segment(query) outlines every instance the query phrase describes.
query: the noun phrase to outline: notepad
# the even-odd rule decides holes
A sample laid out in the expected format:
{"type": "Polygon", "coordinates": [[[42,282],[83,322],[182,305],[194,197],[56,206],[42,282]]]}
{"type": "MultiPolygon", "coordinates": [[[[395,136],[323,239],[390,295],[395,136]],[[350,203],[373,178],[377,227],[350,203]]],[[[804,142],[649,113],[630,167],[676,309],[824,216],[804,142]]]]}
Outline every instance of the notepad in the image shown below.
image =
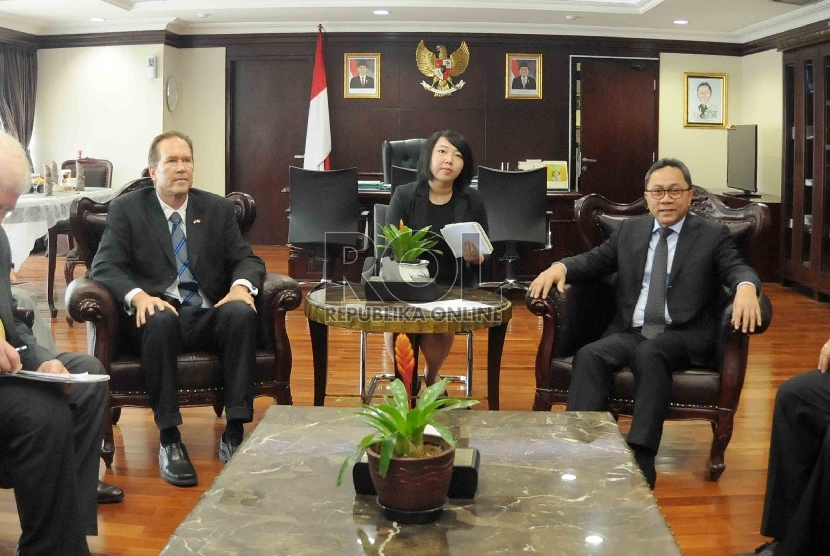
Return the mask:
{"type": "Polygon", "coordinates": [[[108,381],[110,377],[106,374],[95,374],[91,375],[87,373],[67,374],[62,374],[46,373],[31,371],[21,370],[16,373],[1,373],[0,377],[14,377],[45,382],[62,383],[84,383],[108,381]]]}
{"type": "Polygon", "coordinates": [[[441,229],[441,233],[453,252],[455,258],[463,258],[463,245],[464,241],[471,241],[481,255],[487,255],[492,253],[493,248],[484,230],[478,222],[462,222],[460,223],[448,224],[441,229]]]}

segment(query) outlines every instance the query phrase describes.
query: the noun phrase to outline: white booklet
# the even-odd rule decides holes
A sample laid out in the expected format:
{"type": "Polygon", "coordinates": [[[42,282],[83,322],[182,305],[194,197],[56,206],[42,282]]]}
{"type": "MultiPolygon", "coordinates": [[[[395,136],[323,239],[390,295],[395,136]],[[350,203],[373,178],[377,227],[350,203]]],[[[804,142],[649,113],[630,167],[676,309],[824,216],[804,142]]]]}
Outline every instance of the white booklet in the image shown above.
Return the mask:
{"type": "Polygon", "coordinates": [[[453,252],[455,258],[463,258],[463,241],[470,241],[476,246],[479,253],[483,255],[487,255],[493,253],[493,248],[484,230],[478,222],[462,222],[460,223],[448,224],[441,229],[441,233],[453,252]]]}
{"type": "Polygon", "coordinates": [[[109,381],[109,374],[95,374],[91,375],[87,373],[67,374],[62,374],[44,373],[33,371],[21,370],[16,373],[1,373],[0,377],[14,377],[45,382],[64,383],[83,383],[109,381]]]}

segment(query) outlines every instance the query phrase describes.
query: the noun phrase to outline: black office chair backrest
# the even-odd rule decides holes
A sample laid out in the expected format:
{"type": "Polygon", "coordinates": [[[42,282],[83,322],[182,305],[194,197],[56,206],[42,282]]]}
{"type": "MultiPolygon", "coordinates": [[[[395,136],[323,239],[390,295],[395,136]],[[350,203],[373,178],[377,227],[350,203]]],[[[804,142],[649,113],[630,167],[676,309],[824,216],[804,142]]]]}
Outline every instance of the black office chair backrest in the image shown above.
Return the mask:
{"type": "Polygon", "coordinates": [[[413,182],[417,180],[417,169],[413,168],[406,168],[393,165],[391,172],[391,189],[390,194],[394,194],[395,190],[398,186],[413,182]]]}
{"type": "Polygon", "coordinates": [[[294,245],[353,246],[357,244],[360,211],[358,201],[358,174],[356,168],[328,171],[308,170],[296,167],[289,167],[290,209],[288,243],[294,245]]]}
{"type": "Polygon", "coordinates": [[[547,176],[547,168],[540,168],[524,171],[503,171],[480,166],[478,174],[478,189],[482,197],[487,214],[489,229],[488,236],[492,243],[503,242],[529,243],[543,246],[547,244],[548,226],[546,214],[547,176]]]}
{"type": "Polygon", "coordinates": [[[384,141],[382,145],[382,159],[384,183],[392,183],[392,167],[395,166],[413,169],[417,168],[420,157],[421,150],[427,139],[420,138],[412,139],[389,141],[384,141]]]}

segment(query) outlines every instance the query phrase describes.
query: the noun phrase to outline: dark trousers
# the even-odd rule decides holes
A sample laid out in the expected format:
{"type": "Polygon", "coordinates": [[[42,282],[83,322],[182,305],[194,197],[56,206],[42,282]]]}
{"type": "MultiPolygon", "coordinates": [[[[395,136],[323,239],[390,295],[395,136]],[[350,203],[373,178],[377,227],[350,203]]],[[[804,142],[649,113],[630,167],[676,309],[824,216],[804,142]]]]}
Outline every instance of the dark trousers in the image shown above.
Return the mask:
{"type": "Polygon", "coordinates": [[[178,318],[171,310],[156,311],[154,316],[148,316],[144,326],[137,329],[134,316],[128,317],[126,324],[135,347],[140,350],[141,373],[152,403],[156,425],[160,430],[180,425],[182,421],[177,395],[180,380],[177,360],[178,354],[199,351],[217,352],[223,360],[221,383],[223,387],[226,419],[247,422],[253,421],[253,400],[256,360],[257,319],[255,311],[242,301],[232,301],[214,309],[181,307],[178,318]]]}
{"type": "MultiPolygon", "coordinates": [[[[0,379],[0,464],[4,485],[11,486],[14,490],[22,532],[19,542],[19,553],[23,556],[36,555],[89,555],[85,535],[97,535],[97,485],[103,420],[108,394],[106,383],[77,384],[67,396],[55,385],[10,378],[0,379]]],[[[84,354],[64,353],[57,357],[71,373],[104,374],[104,369],[96,359],[84,354]]]]}
{"type": "Polygon", "coordinates": [[[780,543],[775,555],[830,554],[830,506],[830,393],[830,374],[814,370],[791,378],[781,384],[777,393],[773,418],[765,502],[761,530],[762,535],[778,538],[780,543]]]}
{"type": "Polygon", "coordinates": [[[568,395],[567,410],[576,411],[603,411],[608,409],[608,399],[614,380],[614,373],[624,367],[629,366],[633,372],[635,381],[634,412],[627,440],[629,444],[647,447],[656,453],[659,447],[664,421],[669,405],[673,372],[689,365],[689,358],[685,345],[677,334],[667,331],[647,341],[638,331],[632,330],[608,335],[581,348],[573,360],[573,371],[568,395]]]}

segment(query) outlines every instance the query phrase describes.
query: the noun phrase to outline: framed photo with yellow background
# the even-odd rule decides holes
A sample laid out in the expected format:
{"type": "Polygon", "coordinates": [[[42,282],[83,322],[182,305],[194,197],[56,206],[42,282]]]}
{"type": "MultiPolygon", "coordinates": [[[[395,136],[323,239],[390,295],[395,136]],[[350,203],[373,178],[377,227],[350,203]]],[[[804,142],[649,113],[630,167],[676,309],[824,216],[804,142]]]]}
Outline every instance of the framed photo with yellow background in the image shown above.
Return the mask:
{"type": "Polygon", "coordinates": [[[381,53],[344,53],[344,98],[380,98],[381,58],[381,53]]]}
{"type": "Polygon", "coordinates": [[[725,129],[727,125],[727,74],[717,73],[684,73],[684,127],[719,129],[725,129]]]}
{"type": "Polygon", "coordinates": [[[543,74],[542,69],[542,54],[507,53],[506,58],[505,83],[505,98],[512,99],[542,99],[543,74]]]}

